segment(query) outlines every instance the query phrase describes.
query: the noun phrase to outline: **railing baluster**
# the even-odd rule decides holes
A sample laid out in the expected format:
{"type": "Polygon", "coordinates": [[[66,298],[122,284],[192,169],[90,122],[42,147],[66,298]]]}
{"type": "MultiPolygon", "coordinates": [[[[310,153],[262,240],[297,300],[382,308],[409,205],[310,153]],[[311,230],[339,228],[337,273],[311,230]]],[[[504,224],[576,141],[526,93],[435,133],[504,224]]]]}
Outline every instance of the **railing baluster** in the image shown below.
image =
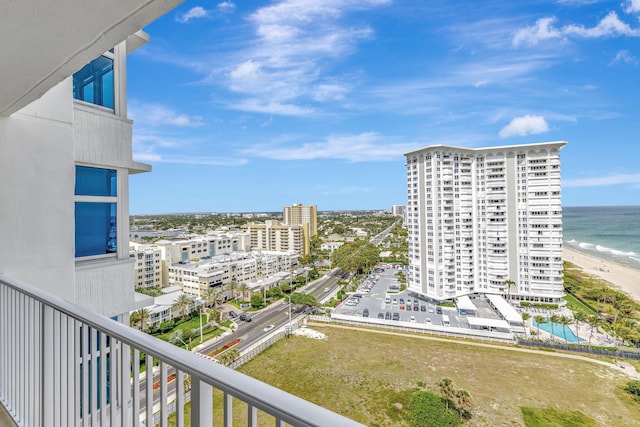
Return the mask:
{"type": "Polygon", "coordinates": [[[184,388],[184,381],[185,375],[183,371],[176,369],[176,401],[175,399],[176,407],[175,411],[176,417],[176,427],[184,427],[184,395],[185,391],[184,388]]]}
{"type": "Polygon", "coordinates": [[[119,381],[121,368],[120,362],[121,352],[121,342],[111,337],[110,342],[109,356],[110,364],[110,374],[109,378],[110,390],[110,426],[115,427],[120,426],[120,410],[122,403],[122,382],[119,381]]]}
{"type": "MultiPolygon", "coordinates": [[[[140,351],[137,349],[133,349],[133,366],[132,370],[133,382],[132,388],[133,394],[133,402],[132,418],[131,422],[125,425],[131,427],[135,427],[139,426],[140,420],[140,359],[140,351]]],[[[126,378],[128,382],[128,375],[123,372],[123,380],[126,378]]]]}
{"type": "Polygon", "coordinates": [[[146,354],[146,425],[149,427],[153,427],[153,405],[154,407],[153,392],[154,379],[153,370],[153,358],[150,354],[146,354]]]}
{"type": "Polygon", "coordinates": [[[99,371],[98,354],[98,345],[97,330],[91,326],[89,329],[90,338],[89,342],[90,346],[90,357],[89,384],[90,393],[89,391],[91,426],[98,425],[98,410],[99,406],[98,395],[98,385],[99,379],[98,375],[99,371]]]}
{"type": "MultiPolygon", "coordinates": [[[[128,427],[134,425],[135,419],[135,427],[139,426],[139,405],[138,412],[131,413],[129,406],[132,394],[131,381],[132,375],[135,380],[139,375],[139,361],[137,371],[135,361],[133,365],[134,367],[130,372],[131,366],[131,347],[122,341],[120,341],[119,352],[119,376],[119,388],[121,391],[121,398],[119,404],[120,412],[119,425],[123,427],[128,427]]],[[[138,393],[139,391],[139,383],[138,385],[138,393]]]]}
{"type": "Polygon", "coordinates": [[[59,314],[59,322],[58,324],[60,336],[59,345],[59,360],[56,364],[59,371],[59,410],[60,424],[63,426],[69,426],[66,401],[68,401],[71,394],[68,389],[68,381],[69,375],[67,371],[67,362],[69,359],[68,348],[69,338],[67,334],[67,316],[58,312],[59,314]]]}
{"type": "Polygon", "coordinates": [[[54,405],[53,395],[56,391],[54,381],[54,360],[52,356],[53,352],[54,334],[53,319],[54,309],[47,305],[42,305],[41,328],[41,336],[43,341],[41,358],[43,366],[42,371],[42,382],[43,384],[41,392],[42,412],[42,418],[41,425],[46,427],[53,426],[53,422],[55,414],[53,405],[54,405]]]}
{"type": "Polygon", "coordinates": [[[99,408],[100,421],[100,425],[107,425],[107,393],[108,389],[107,386],[107,369],[108,363],[107,358],[108,350],[106,346],[107,341],[105,332],[99,333],[100,341],[99,359],[100,363],[98,364],[100,368],[99,373],[100,377],[99,382],[100,410],[99,408]]]}
{"type": "Polygon", "coordinates": [[[248,413],[248,417],[247,426],[250,427],[257,427],[257,408],[250,404],[248,404],[248,409],[247,407],[248,413]]]}
{"type": "Polygon", "coordinates": [[[86,426],[90,425],[87,420],[90,413],[89,402],[89,357],[90,353],[89,344],[89,327],[84,323],[81,327],[81,350],[79,354],[82,359],[81,380],[81,400],[82,410],[81,408],[82,425],[86,426]]]}
{"type": "Polygon", "coordinates": [[[168,371],[167,364],[161,361],[160,366],[160,427],[167,427],[168,413],[167,403],[168,397],[168,371]]]}
{"type": "Polygon", "coordinates": [[[58,311],[54,311],[53,316],[53,331],[52,342],[53,351],[45,356],[52,359],[53,365],[53,372],[54,390],[53,395],[48,397],[48,398],[53,400],[54,411],[53,426],[62,426],[61,413],[61,395],[62,391],[61,384],[61,374],[60,367],[62,362],[61,357],[62,338],[61,331],[61,313],[58,311]]]}
{"type": "Polygon", "coordinates": [[[197,427],[202,426],[212,426],[213,417],[212,412],[212,386],[204,382],[197,375],[191,375],[191,426],[197,427]]]}
{"type": "Polygon", "coordinates": [[[66,400],[67,404],[66,414],[67,418],[67,425],[73,426],[77,425],[77,412],[76,399],[73,397],[78,395],[75,393],[77,380],[77,354],[78,354],[76,345],[77,337],[77,331],[76,320],[68,316],[67,317],[67,342],[66,346],[67,350],[67,357],[66,361],[67,367],[67,396],[66,400]]]}
{"type": "Polygon", "coordinates": [[[225,391],[223,397],[223,418],[224,422],[223,423],[224,427],[232,427],[233,423],[233,396],[229,394],[229,393],[225,391]]]}

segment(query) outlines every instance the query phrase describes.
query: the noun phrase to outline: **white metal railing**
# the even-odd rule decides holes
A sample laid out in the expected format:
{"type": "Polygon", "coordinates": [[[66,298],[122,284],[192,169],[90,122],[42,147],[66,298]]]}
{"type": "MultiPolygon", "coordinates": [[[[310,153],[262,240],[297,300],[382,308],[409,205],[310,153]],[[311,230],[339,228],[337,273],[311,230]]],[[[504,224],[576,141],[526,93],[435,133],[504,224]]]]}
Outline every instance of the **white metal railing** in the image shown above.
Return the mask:
{"type": "Polygon", "coordinates": [[[362,426],[356,422],[211,361],[162,341],[53,295],[0,275],[0,401],[19,426],[140,426],[142,418],[147,426],[153,426],[154,414],[159,408],[161,426],[168,425],[170,406],[175,412],[175,426],[183,426],[189,414],[191,426],[210,426],[214,423],[232,427],[235,421],[251,427],[266,423],[278,426],[362,426]],[[190,414],[185,403],[185,375],[191,379],[191,393],[190,414]],[[235,399],[242,403],[234,406],[235,399]]]}

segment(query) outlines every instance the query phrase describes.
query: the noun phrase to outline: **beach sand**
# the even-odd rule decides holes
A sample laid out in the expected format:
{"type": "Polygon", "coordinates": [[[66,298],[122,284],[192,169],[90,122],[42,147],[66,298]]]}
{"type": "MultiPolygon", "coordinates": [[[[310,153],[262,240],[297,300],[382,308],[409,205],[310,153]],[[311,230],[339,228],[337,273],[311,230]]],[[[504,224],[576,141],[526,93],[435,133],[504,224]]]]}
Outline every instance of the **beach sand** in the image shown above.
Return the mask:
{"type": "Polygon", "coordinates": [[[563,256],[564,260],[572,263],[579,267],[585,272],[597,276],[606,281],[611,283],[614,287],[624,292],[640,303],[640,270],[629,267],[610,261],[599,258],[571,249],[563,247],[563,256]]]}

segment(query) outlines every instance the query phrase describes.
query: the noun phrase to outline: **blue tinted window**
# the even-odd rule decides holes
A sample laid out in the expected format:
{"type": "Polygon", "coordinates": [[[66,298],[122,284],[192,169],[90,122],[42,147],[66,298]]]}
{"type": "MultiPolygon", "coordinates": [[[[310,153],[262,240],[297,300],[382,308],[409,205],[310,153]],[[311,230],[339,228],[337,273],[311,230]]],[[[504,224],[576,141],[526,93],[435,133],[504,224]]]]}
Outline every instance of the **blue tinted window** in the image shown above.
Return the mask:
{"type": "Polygon", "coordinates": [[[74,98],[91,103],[109,108],[114,108],[114,86],[113,59],[102,56],[100,56],[85,66],[73,75],[73,88],[74,98]]]}
{"type": "Polygon", "coordinates": [[[115,197],[117,194],[116,186],[117,180],[117,174],[116,170],[81,166],[76,166],[75,195],[96,196],[110,196],[115,197]]]}
{"type": "Polygon", "coordinates": [[[75,202],[75,257],[81,257],[108,254],[117,252],[116,203],[75,202]]]}

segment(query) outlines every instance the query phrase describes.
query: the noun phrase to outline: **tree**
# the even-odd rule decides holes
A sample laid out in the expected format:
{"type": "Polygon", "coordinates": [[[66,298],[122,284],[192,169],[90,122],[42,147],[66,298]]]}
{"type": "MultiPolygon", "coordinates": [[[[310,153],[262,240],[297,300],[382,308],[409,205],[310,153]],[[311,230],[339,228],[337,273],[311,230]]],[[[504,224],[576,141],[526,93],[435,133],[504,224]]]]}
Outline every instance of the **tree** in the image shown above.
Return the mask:
{"type": "Polygon", "coordinates": [[[140,324],[140,317],[136,310],[130,314],[130,326],[135,328],[136,327],[140,324]]]}
{"type": "Polygon", "coordinates": [[[247,283],[242,282],[238,287],[239,290],[242,298],[242,302],[245,302],[246,298],[246,292],[249,288],[247,284],[247,283]]]}
{"type": "Polygon", "coordinates": [[[291,304],[304,305],[310,308],[319,307],[320,305],[316,298],[309,294],[304,294],[296,292],[290,295],[291,304]]]}
{"type": "Polygon", "coordinates": [[[580,322],[585,322],[587,318],[587,315],[583,312],[575,312],[573,316],[574,318],[576,329],[576,336],[580,337],[579,336],[579,328],[580,322]]]}
{"type": "Polygon", "coordinates": [[[145,329],[146,324],[151,316],[151,313],[149,309],[145,308],[141,308],[135,312],[136,315],[139,320],[140,326],[140,330],[145,330],[146,328],[145,329]]]}
{"type": "Polygon", "coordinates": [[[471,407],[472,403],[472,399],[470,393],[466,390],[460,389],[455,392],[456,401],[456,405],[460,413],[460,418],[463,418],[463,414],[468,411],[471,407]]]}
{"type": "Polygon", "coordinates": [[[504,281],[507,291],[507,299],[510,300],[510,289],[512,285],[515,285],[515,282],[509,279],[508,279],[504,281]]]}
{"type": "Polygon", "coordinates": [[[586,322],[588,323],[591,328],[588,341],[588,346],[591,347],[591,341],[595,330],[602,324],[602,320],[596,315],[591,315],[586,318],[586,322]]]}
{"type": "Polygon", "coordinates": [[[534,319],[537,325],[537,335],[539,339],[540,337],[540,325],[546,323],[547,323],[547,318],[541,315],[538,315],[534,317],[534,319]]]}
{"type": "Polygon", "coordinates": [[[445,376],[438,384],[442,395],[446,402],[446,409],[448,410],[449,401],[452,401],[455,397],[455,388],[451,379],[445,376]]]}
{"type": "Polygon", "coordinates": [[[555,336],[554,325],[560,323],[560,316],[556,314],[553,314],[549,319],[549,320],[551,327],[552,338],[552,342],[555,341],[555,336]]]}
{"type": "Polygon", "coordinates": [[[234,348],[228,350],[221,354],[217,357],[218,361],[225,366],[230,364],[238,358],[240,354],[238,350],[234,348]]]}
{"type": "MultiPolygon", "coordinates": [[[[523,312],[522,315],[522,319],[526,324],[526,321],[532,316],[527,312],[523,312]]],[[[525,329],[525,337],[527,334],[528,329],[526,326],[525,329]]]]}
{"type": "Polygon", "coordinates": [[[371,242],[364,240],[357,240],[352,243],[344,245],[334,251],[331,257],[332,266],[337,267],[346,272],[355,273],[361,273],[374,267],[379,261],[379,249],[371,242]]]}
{"type": "Polygon", "coordinates": [[[226,285],[227,289],[230,293],[230,295],[231,295],[229,299],[234,300],[235,298],[235,289],[236,289],[238,285],[237,282],[233,281],[231,281],[226,285]]]}
{"type": "Polygon", "coordinates": [[[566,336],[566,330],[568,327],[568,325],[572,323],[572,320],[566,316],[565,317],[564,315],[559,317],[558,321],[562,326],[563,334],[565,342],[566,343],[568,343],[566,336]]]}
{"type": "Polygon", "coordinates": [[[184,293],[182,293],[176,300],[173,305],[173,309],[174,308],[179,311],[178,312],[183,320],[186,314],[186,310],[190,305],[192,301],[191,297],[184,293]]]}
{"type": "Polygon", "coordinates": [[[206,307],[214,307],[214,311],[221,298],[221,294],[218,288],[210,287],[204,291],[203,297],[206,307]]]}

